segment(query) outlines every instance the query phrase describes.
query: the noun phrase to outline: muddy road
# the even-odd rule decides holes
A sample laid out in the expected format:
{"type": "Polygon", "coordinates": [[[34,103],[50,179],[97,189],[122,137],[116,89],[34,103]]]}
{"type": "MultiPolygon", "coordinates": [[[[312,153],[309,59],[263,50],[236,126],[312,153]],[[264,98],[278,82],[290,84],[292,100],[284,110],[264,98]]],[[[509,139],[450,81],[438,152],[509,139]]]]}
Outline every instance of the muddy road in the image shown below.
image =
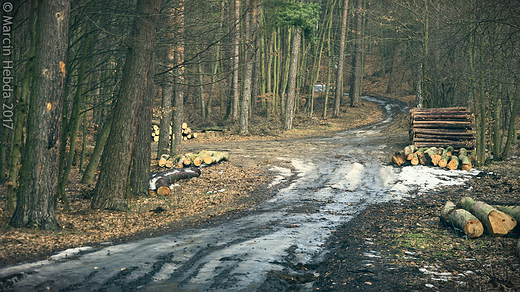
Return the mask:
{"type": "MultiPolygon", "coordinates": [[[[394,117],[408,109],[402,104],[382,97],[364,97],[384,107],[387,119],[374,125],[340,133],[332,137],[281,141],[233,142],[211,145],[211,149],[231,151],[231,157],[240,157],[246,165],[266,161],[275,177],[267,191],[271,193],[268,200],[244,213],[240,217],[227,220],[198,229],[190,229],[164,236],[100,248],[84,247],[65,251],[55,255],[49,260],[3,268],[0,272],[0,290],[13,291],[209,291],[276,291],[276,285],[268,275],[274,273],[299,278],[298,285],[302,291],[311,289],[316,275],[313,269],[327,253],[324,244],[339,225],[347,222],[368,205],[406,198],[411,189],[426,190],[442,183],[462,183],[466,174],[456,171],[450,177],[443,171],[419,167],[413,168],[396,168],[384,162],[392,151],[389,142],[407,139],[406,135],[391,133],[389,127],[394,121],[394,117]],[[428,173],[428,181],[420,179],[428,173]]],[[[203,149],[208,145],[196,145],[203,149]]]]}

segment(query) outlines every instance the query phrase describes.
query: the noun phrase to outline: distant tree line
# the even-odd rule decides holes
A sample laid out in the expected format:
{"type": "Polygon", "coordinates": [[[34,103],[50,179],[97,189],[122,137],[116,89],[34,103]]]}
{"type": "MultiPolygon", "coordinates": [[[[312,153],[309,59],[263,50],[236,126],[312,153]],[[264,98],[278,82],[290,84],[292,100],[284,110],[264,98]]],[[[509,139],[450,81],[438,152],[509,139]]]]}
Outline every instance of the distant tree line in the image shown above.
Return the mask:
{"type": "Polygon", "coordinates": [[[516,138],[515,122],[520,100],[520,3],[514,0],[439,0],[374,0],[208,0],[139,0],[133,1],[111,0],[13,1],[13,10],[1,12],[4,26],[12,21],[12,47],[3,50],[2,64],[13,64],[13,95],[4,96],[3,125],[0,130],[0,182],[7,185],[8,209],[13,215],[10,224],[16,227],[55,229],[58,225],[55,215],[58,199],[68,208],[66,189],[72,168],[77,167],[82,175],[81,184],[92,184],[98,170],[91,206],[95,209],[125,210],[127,196],[147,194],[151,152],[150,133],[153,109],[159,108],[160,130],[157,154],[180,152],[182,148],[182,123],[188,119],[196,119],[208,127],[237,124],[241,135],[249,134],[251,116],[280,121],[285,130],[292,129],[295,115],[329,117],[341,117],[341,107],[359,107],[364,83],[376,78],[386,81],[386,93],[415,95],[417,107],[467,106],[476,114],[478,162],[481,166],[486,161],[486,148],[495,160],[505,159],[516,138]],[[365,63],[370,59],[378,69],[367,75],[365,63]],[[324,88],[324,93],[315,90],[317,84],[324,88]],[[11,112],[5,110],[11,103],[14,107],[11,112]],[[95,144],[88,140],[94,134],[95,144]],[[174,135],[169,135],[170,124],[174,135]]]}

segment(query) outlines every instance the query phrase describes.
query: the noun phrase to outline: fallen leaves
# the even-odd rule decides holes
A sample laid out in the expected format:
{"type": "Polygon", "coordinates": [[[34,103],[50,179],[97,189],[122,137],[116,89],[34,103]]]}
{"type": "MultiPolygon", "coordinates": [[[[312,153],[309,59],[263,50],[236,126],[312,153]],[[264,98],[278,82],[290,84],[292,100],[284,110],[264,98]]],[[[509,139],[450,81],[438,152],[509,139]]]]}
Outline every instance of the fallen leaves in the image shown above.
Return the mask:
{"type": "MultiPolygon", "coordinates": [[[[203,169],[202,174],[199,178],[182,181],[173,191],[170,197],[141,197],[128,200],[128,204],[131,209],[127,212],[116,212],[90,209],[90,200],[77,193],[69,193],[70,203],[69,211],[64,211],[58,208],[56,216],[61,228],[55,231],[47,231],[24,229],[3,230],[0,236],[0,265],[26,260],[40,259],[62,249],[103,242],[112,241],[119,238],[128,238],[147,230],[166,228],[185,217],[203,213],[223,213],[246,207],[238,201],[247,199],[253,189],[262,184],[266,183],[267,177],[259,175],[258,171],[239,168],[227,162],[203,169]]],[[[10,218],[6,212],[0,214],[0,224],[6,227],[10,218]]],[[[81,190],[85,188],[78,184],[69,189],[81,190]]]]}

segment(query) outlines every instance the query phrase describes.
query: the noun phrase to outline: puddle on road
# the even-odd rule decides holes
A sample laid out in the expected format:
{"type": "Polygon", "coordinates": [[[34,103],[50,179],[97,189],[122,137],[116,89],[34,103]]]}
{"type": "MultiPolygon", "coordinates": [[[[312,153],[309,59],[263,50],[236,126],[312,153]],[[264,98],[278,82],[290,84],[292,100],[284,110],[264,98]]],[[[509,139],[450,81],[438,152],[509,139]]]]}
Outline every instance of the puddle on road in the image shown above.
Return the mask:
{"type": "Polygon", "coordinates": [[[54,261],[44,261],[0,269],[0,288],[10,288],[16,291],[30,291],[36,286],[43,289],[70,291],[98,290],[117,291],[133,290],[146,291],[257,291],[269,271],[280,271],[298,263],[311,263],[321,261],[327,252],[322,246],[338,225],[347,222],[368,205],[407,198],[409,190],[418,189],[423,192],[447,184],[462,184],[465,178],[479,172],[448,171],[424,167],[406,167],[400,168],[384,165],[373,157],[381,152],[381,148],[368,146],[361,148],[351,146],[360,142],[353,139],[346,139],[346,134],[341,134],[341,138],[327,141],[343,141],[333,147],[325,147],[307,159],[291,158],[292,169],[277,167],[272,168],[279,174],[270,186],[276,185],[284,181],[291,184],[278,190],[275,196],[255,208],[250,215],[210,228],[186,230],[180,233],[97,249],[76,251],[73,258],[62,256],[73,251],[66,251],[54,261]]]}

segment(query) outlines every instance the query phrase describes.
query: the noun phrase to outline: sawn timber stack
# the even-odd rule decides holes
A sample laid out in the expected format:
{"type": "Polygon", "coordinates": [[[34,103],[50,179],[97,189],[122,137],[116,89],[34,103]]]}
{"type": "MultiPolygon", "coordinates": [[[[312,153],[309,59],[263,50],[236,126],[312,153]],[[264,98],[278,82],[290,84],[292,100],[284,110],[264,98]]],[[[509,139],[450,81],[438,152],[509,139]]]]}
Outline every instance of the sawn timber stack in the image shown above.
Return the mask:
{"type": "Polygon", "coordinates": [[[409,132],[411,144],[419,148],[424,147],[446,147],[451,146],[457,149],[461,148],[474,149],[476,144],[476,133],[474,130],[474,122],[475,124],[474,114],[468,111],[466,107],[452,107],[450,108],[436,108],[424,109],[416,108],[410,110],[410,130],[409,132]]]}

